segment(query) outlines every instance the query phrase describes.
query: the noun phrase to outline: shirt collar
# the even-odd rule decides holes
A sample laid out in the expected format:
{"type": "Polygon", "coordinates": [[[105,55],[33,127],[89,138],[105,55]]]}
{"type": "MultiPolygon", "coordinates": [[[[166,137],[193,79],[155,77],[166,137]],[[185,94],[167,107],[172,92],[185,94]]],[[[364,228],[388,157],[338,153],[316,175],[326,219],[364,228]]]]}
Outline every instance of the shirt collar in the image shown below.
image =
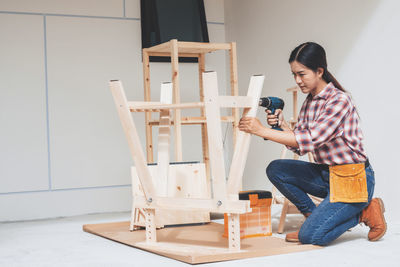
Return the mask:
{"type": "MultiPolygon", "coordinates": [[[[327,85],[320,93],[313,97],[313,99],[319,99],[321,98],[326,100],[333,92],[335,88],[332,82],[328,83],[327,85]]],[[[312,99],[312,96],[311,97],[312,99]]]]}

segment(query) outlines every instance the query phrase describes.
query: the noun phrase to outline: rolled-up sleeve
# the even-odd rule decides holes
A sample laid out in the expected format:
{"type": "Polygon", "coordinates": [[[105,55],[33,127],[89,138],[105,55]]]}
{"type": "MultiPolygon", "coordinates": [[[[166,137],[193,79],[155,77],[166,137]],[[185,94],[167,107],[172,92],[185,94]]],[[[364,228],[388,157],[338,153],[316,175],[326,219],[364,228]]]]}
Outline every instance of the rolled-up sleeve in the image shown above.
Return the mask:
{"type": "Polygon", "coordinates": [[[339,127],[342,121],[349,112],[351,107],[349,99],[345,95],[341,94],[333,99],[328,101],[316,120],[303,128],[294,130],[295,137],[299,147],[297,151],[293,151],[302,156],[308,152],[313,152],[317,148],[335,138],[343,134],[343,132],[339,127]]]}

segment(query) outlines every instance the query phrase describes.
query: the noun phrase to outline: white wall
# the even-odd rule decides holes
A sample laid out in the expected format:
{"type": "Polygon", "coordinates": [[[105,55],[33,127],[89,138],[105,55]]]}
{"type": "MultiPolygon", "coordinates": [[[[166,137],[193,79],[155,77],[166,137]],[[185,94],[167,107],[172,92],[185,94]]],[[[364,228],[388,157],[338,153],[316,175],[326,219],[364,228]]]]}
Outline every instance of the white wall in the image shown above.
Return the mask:
{"type": "MultiPolygon", "coordinates": [[[[123,81],[129,100],[143,100],[141,52],[140,13],[139,0],[58,0],[54,1],[40,0],[0,0],[0,133],[0,221],[20,220],[72,215],[86,213],[130,210],[131,203],[129,170],[132,163],[126,140],[121,127],[108,86],[109,79],[119,79],[123,81]]],[[[223,0],[206,0],[205,4],[210,42],[225,42],[224,8],[223,0]]],[[[181,63],[181,101],[193,101],[199,98],[197,63],[181,63]]],[[[202,160],[199,126],[190,126],[183,129],[183,147],[193,147],[183,152],[184,160],[202,160]]],[[[151,79],[153,100],[159,98],[158,90],[160,82],[171,80],[170,63],[151,63],[151,79]]],[[[208,70],[218,70],[221,91],[225,90],[225,53],[216,53],[206,56],[206,65],[208,70]]],[[[144,120],[142,115],[134,115],[143,144],[144,142],[144,120]]]]}
{"type": "MultiPolygon", "coordinates": [[[[400,182],[400,176],[396,167],[400,146],[398,140],[399,126],[398,110],[400,93],[398,79],[398,70],[400,39],[400,18],[398,14],[400,2],[393,0],[372,1],[352,0],[325,1],[317,0],[288,0],[284,1],[270,0],[253,0],[249,1],[233,0],[225,0],[226,41],[237,41],[238,53],[239,81],[241,92],[245,90],[249,75],[262,72],[267,76],[262,94],[282,97],[286,103],[284,114],[288,119],[292,113],[291,96],[284,90],[294,85],[289,66],[287,62],[290,52],[299,44],[306,41],[314,41],[319,43],[326,49],[328,60],[328,68],[336,77],[352,94],[361,115],[366,148],[376,174],[375,196],[384,198],[388,218],[392,220],[400,219],[399,208],[396,204],[400,182]]],[[[281,146],[253,138],[245,171],[245,189],[264,188],[272,188],[265,174],[265,168],[271,160],[279,158],[281,146]]],[[[265,121],[262,110],[258,117],[265,121]]],[[[300,103],[304,100],[304,96],[300,96],[300,103]]]]}

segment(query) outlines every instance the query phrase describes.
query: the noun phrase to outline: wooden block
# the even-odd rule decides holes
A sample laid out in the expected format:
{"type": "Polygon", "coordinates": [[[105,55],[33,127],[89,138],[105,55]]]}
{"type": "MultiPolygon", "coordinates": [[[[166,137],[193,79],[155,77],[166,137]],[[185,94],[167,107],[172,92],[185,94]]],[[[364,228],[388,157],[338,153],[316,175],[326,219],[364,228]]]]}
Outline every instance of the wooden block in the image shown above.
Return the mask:
{"type": "Polygon", "coordinates": [[[240,215],[231,213],[232,214],[228,214],[228,233],[229,245],[229,249],[233,251],[239,251],[240,249],[240,240],[241,242],[240,233],[240,215]]]}
{"type": "Polygon", "coordinates": [[[155,216],[155,210],[153,209],[147,209],[145,210],[146,224],[146,242],[149,243],[153,243],[157,242],[156,235],[155,216]]]}

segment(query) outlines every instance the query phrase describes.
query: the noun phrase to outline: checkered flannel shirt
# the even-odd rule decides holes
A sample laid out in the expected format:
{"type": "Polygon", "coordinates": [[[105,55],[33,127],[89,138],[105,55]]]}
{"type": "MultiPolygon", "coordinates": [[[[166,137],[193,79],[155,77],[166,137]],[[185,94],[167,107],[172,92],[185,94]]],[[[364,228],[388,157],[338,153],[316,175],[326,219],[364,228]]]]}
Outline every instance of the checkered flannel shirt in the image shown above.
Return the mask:
{"type": "Polygon", "coordinates": [[[307,97],[302,106],[297,123],[294,130],[295,138],[300,148],[287,147],[299,155],[303,155],[308,152],[312,152],[316,163],[331,165],[354,163],[365,162],[367,158],[362,142],[363,136],[359,123],[359,118],[356,110],[349,96],[329,83],[319,94],[314,97],[310,94],[307,97]]]}

